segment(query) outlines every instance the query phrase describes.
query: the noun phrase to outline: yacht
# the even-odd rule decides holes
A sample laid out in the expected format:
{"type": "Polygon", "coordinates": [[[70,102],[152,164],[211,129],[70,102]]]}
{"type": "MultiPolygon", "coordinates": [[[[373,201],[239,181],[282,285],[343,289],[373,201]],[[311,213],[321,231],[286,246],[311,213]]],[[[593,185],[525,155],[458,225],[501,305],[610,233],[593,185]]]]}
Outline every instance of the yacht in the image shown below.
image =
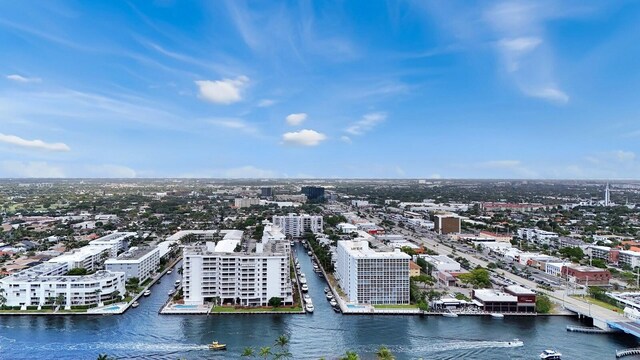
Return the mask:
{"type": "Polygon", "coordinates": [[[326,296],[327,300],[331,301],[333,298],[332,292],[331,294],[330,292],[326,294],[326,296]]]}
{"type": "Polygon", "coordinates": [[[304,283],[303,285],[302,283],[301,290],[304,292],[308,292],[308,287],[306,283],[304,283]]]}
{"type": "Polygon", "coordinates": [[[457,318],[458,316],[457,314],[450,312],[447,312],[443,313],[443,316],[446,317],[457,318]]]}
{"type": "Polygon", "coordinates": [[[134,308],[137,308],[139,305],[140,304],[136,301],[134,301],[131,306],[134,308]]]}
{"type": "Polygon", "coordinates": [[[311,297],[307,294],[304,294],[303,297],[305,301],[311,301],[311,297]]]}
{"type": "Polygon", "coordinates": [[[504,318],[504,315],[500,313],[493,313],[492,312],[491,317],[498,319],[500,319],[504,318]]]}
{"type": "Polygon", "coordinates": [[[309,251],[306,253],[310,256],[313,254],[311,253],[313,252],[309,251]]]}
{"type": "Polygon", "coordinates": [[[168,270],[167,273],[167,274],[171,274],[172,272],[172,270],[168,270]]]}
{"type": "Polygon", "coordinates": [[[300,276],[299,280],[300,284],[307,284],[307,281],[305,277],[304,276],[300,276]]]}
{"type": "Polygon", "coordinates": [[[151,291],[147,289],[147,290],[144,291],[143,294],[145,297],[150,296],[151,292],[151,291]]]}
{"type": "Polygon", "coordinates": [[[562,354],[553,350],[544,350],[540,355],[540,359],[551,360],[560,360],[562,355],[562,354]]]}
{"type": "Polygon", "coordinates": [[[314,312],[314,308],[313,304],[307,304],[306,306],[305,304],[305,309],[307,312],[312,313],[314,312]]]}
{"type": "Polygon", "coordinates": [[[181,280],[176,280],[174,284],[174,288],[175,286],[176,288],[180,286],[181,284],[181,280]]]}
{"type": "Polygon", "coordinates": [[[330,305],[333,307],[336,307],[338,305],[335,299],[331,299],[330,301],[330,305]]]}

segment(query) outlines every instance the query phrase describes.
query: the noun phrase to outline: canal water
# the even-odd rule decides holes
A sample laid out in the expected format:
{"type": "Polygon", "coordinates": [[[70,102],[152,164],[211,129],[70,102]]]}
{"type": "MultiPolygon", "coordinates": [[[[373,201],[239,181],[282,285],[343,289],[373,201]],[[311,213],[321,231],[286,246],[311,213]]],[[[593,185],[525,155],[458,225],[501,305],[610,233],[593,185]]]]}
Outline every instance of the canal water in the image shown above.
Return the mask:
{"type": "Polygon", "coordinates": [[[94,359],[102,353],[121,359],[237,359],[246,346],[257,348],[271,345],[280,334],[290,335],[290,349],[294,359],[335,359],[348,350],[356,351],[364,359],[374,359],[375,350],[381,345],[386,345],[398,359],[537,359],[541,351],[548,348],[560,351],[565,359],[615,359],[615,349],[635,347],[639,344],[634,338],[621,334],[586,334],[567,332],[566,325],[581,325],[576,319],[565,317],[531,317],[495,319],[488,317],[461,317],[456,318],[403,316],[347,316],[334,313],[324,295],[325,282],[313,272],[310,259],[300,245],[296,245],[295,250],[300,260],[302,271],[306,274],[315,309],[314,314],[300,315],[250,315],[192,316],[158,315],[158,311],[167,298],[167,293],[179,277],[176,271],[162,278],[161,283],[153,286],[151,297],[140,298],[140,306],[118,316],[68,316],[0,317],[0,359],[55,359],[59,360],[94,359]],[[214,339],[227,344],[228,352],[210,352],[205,345],[214,339]],[[513,347],[508,343],[516,338],[525,342],[523,347],[513,347]]]}

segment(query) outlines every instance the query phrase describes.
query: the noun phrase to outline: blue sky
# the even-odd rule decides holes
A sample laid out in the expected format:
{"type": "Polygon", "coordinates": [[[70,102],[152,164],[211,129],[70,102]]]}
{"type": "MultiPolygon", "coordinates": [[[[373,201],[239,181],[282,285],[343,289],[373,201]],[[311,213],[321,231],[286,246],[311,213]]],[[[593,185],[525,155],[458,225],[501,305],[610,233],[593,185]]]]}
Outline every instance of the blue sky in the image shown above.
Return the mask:
{"type": "Polygon", "coordinates": [[[503,1],[499,2],[437,1],[252,1],[0,1],[0,177],[344,177],[405,178],[565,178],[640,179],[640,38],[640,3],[624,1],[503,1]]]}

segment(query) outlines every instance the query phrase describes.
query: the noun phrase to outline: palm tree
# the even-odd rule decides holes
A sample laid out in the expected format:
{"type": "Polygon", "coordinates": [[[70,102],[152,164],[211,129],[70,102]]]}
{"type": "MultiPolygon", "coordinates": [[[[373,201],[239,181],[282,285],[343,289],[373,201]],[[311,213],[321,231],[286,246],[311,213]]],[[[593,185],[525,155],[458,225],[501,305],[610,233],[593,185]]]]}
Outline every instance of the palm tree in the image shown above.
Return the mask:
{"type": "Polygon", "coordinates": [[[286,335],[280,335],[276,340],[275,342],[275,346],[277,346],[283,349],[289,344],[289,337],[286,335]]]}
{"type": "Polygon", "coordinates": [[[340,360],[359,360],[359,358],[358,354],[352,351],[347,351],[344,356],[341,357],[340,360]]]}
{"type": "Polygon", "coordinates": [[[99,354],[96,360],[109,360],[114,359],[110,357],[106,354],[99,354]]]}
{"type": "Polygon", "coordinates": [[[255,356],[255,352],[253,348],[251,347],[245,347],[241,355],[243,357],[253,357],[255,356]]]}
{"type": "Polygon", "coordinates": [[[378,360],[395,360],[395,358],[391,352],[388,348],[384,346],[379,346],[381,347],[377,350],[376,355],[378,360]]]}
{"type": "Polygon", "coordinates": [[[5,304],[7,299],[6,298],[3,294],[5,293],[5,290],[1,288],[0,289],[0,307],[3,307],[5,304]]]}
{"type": "Polygon", "coordinates": [[[271,348],[268,346],[260,348],[259,355],[265,359],[271,355],[271,348]]]}

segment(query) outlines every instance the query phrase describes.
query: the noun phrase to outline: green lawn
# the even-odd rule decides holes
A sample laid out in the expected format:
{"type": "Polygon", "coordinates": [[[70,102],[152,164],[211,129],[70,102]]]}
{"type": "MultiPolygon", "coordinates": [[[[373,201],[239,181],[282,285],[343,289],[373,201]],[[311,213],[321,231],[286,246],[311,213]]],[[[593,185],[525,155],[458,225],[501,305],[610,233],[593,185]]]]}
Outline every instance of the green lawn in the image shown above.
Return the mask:
{"type": "Polygon", "coordinates": [[[417,305],[413,305],[409,304],[410,305],[398,304],[400,305],[392,304],[381,304],[379,305],[374,305],[372,306],[376,309],[418,309],[417,305]]]}
{"type": "Polygon", "coordinates": [[[594,305],[595,305],[614,311],[621,313],[623,312],[623,309],[610,304],[590,297],[586,297],[582,298],[581,296],[572,295],[571,297],[588,302],[594,305]]]}
{"type": "Polygon", "coordinates": [[[297,307],[289,308],[291,307],[268,308],[253,308],[237,309],[233,307],[229,306],[216,306],[212,309],[211,313],[217,313],[252,312],[258,313],[263,312],[298,312],[302,311],[302,307],[297,307]]]}

